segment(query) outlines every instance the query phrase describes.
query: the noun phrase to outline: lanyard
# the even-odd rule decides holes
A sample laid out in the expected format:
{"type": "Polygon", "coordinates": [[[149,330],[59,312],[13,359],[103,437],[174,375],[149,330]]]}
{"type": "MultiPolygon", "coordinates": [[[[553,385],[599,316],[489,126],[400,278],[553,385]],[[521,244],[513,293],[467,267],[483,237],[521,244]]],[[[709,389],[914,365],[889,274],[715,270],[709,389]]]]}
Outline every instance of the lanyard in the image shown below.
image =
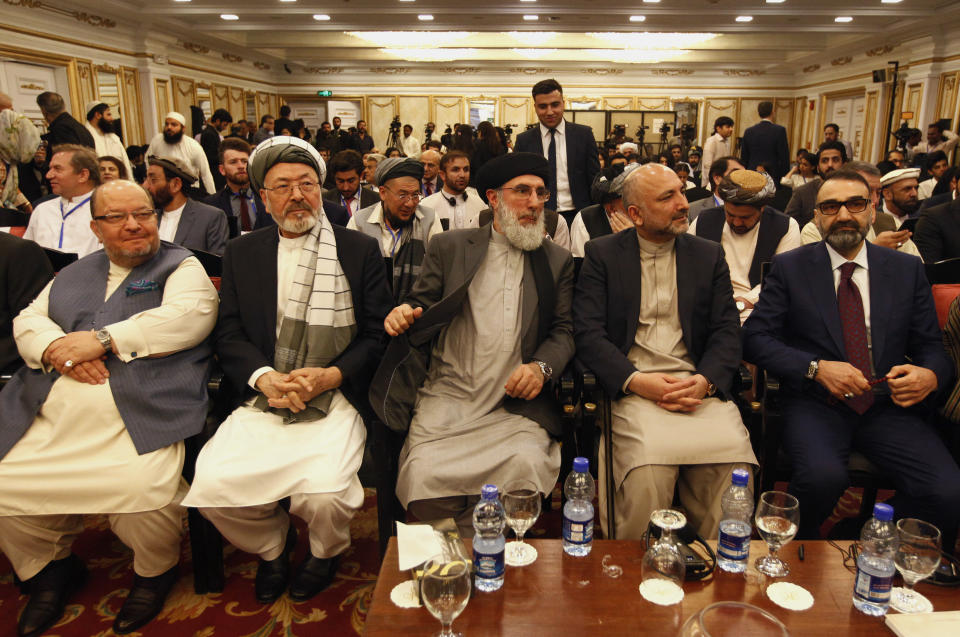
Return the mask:
{"type": "Polygon", "coordinates": [[[90,201],[91,196],[89,196],[80,202],[75,206],[65,213],[63,209],[63,200],[61,199],[59,203],[61,215],[62,218],[58,245],[58,249],[63,250],[63,245],[65,222],[68,217],[85,204],[90,201]]]}
{"type": "Polygon", "coordinates": [[[356,194],[348,200],[343,197],[342,193],[340,194],[340,198],[343,205],[346,209],[348,213],[348,215],[352,217],[354,213],[351,207],[349,202],[351,202],[355,199],[359,200],[359,188],[356,194]]]}
{"type": "Polygon", "coordinates": [[[388,224],[384,224],[384,226],[388,231],[393,239],[393,245],[391,251],[391,257],[392,259],[395,255],[396,250],[400,243],[402,232],[402,228],[398,229],[395,234],[388,224]]]}

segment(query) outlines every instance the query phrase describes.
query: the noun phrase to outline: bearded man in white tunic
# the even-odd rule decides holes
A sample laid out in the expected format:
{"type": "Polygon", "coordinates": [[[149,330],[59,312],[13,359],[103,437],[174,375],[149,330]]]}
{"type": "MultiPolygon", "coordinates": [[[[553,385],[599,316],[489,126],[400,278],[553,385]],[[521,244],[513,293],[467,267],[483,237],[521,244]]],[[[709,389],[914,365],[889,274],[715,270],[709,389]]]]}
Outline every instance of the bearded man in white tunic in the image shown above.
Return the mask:
{"type": "Polygon", "coordinates": [[[559,408],[552,396],[551,380],[563,370],[574,353],[570,310],[573,281],[573,261],[569,252],[544,238],[543,204],[549,197],[549,163],[535,153],[511,153],[487,162],[477,178],[494,211],[494,222],[484,227],[449,231],[431,238],[419,277],[405,303],[394,309],[383,324],[392,337],[411,329],[411,340],[419,324],[446,324],[433,341],[429,371],[417,394],[408,434],[400,456],[397,495],[402,505],[420,520],[454,517],[462,536],[472,537],[471,511],[485,482],[502,485],[517,477],[532,481],[541,493],[550,493],[559,473],[559,408]]]}
{"type": "Polygon", "coordinates": [[[296,543],[296,531],[278,500],[290,496],[290,512],[308,522],[310,551],[293,576],[289,596],[302,602],[324,589],[335,576],[339,556],[350,547],[350,521],[364,499],[357,473],[363,456],[368,384],[384,346],[382,322],[393,304],[377,240],[330,223],[324,214],[320,192],[326,168],[316,149],[299,138],[277,136],[260,143],[249,159],[248,176],[277,225],[251,232],[226,244],[221,291],[222,311],[215,335],[215,347],[237,407],[199,454],[194,481],[184,503],[196,507],[239,549],[260,556],[254,587],[258,601],[271,604],[287,590],[290,554],[296,543]]]}
{"type": "Polygon", "coordinates": [[[666,166],[647,164],[631,173],[624,184],[624,204],[635,227],[588,242],[574,300],[574,320],[578,358],[595,373],[612,404],[612,458],[606,458],[601,444],[601,509],[607,506],[605,464],[612,461],[616,538],[641,539],[653,511],[671,506],[676,485],[690,525],[704,537],[715,537],[720,519],[720,500],[735,468],[746,468],[757,463],[736,406],[730,401],[734,375],[741,361],[739,322],[727,264],[720,244],[686,233],[688,207],[682,181],[666,166]]]}
{"type": "Polygon", "coordinates": [[[217,319],[217,293],[199,262],[188,250],[159,240],[157,221],[149,196],[137,183],[117,179],[94,190],[89,228],[105,247],[65,268],[14,321],[15,338],[25,364],[0,393],[0,545],[31,596],[19,620],[18,635],[39,635],[59,620],[70,596],[82,582],[87,570],[70,546],[83,529],[82,514],[106,514],[114,532],[134,553],[134,583],[112,627],[117,634],[129,633],[150,621],[160,610],[177,576],[186,485],[181,476],[184,454],[183,439],[199,433],[205,421],[207,406],[206,386],[211,351],[207,339],[217,319]]]}

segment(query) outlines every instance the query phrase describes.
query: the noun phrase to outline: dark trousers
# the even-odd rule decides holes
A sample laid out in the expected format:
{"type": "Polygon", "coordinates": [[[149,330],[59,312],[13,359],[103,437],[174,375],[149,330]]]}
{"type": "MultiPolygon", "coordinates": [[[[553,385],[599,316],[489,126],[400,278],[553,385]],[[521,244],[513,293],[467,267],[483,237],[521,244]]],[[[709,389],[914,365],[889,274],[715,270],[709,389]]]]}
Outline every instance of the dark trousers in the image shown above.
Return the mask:
{"type": "Polygon", "coordinates": [[[878,395],[874,404],[862,417],[841,404],[831,405],[813,397],[790,395],[784,402],[784,447],[792,460],[793,470],[789,492],[799,499],[800,511],[799,539],[818,539],[820,526],[831,513],[838,499],[850,484],[847,468],[851,450],[860,451],[895,483],[896,495],[889,503],[894,507],[896,518],[916,517],[934,524],[941,530],[944,548],[952,553],[960,517],[960,469],[934,428],[924,420],[918,410],[901,408],[893,404],[888,396],[878,395]]]}

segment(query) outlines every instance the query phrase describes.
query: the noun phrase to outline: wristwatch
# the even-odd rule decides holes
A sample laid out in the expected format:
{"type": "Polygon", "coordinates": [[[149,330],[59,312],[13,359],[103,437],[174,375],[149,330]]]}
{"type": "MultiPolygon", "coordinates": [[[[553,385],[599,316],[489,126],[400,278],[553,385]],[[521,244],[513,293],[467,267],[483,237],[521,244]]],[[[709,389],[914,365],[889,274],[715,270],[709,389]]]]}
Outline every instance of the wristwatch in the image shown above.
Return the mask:
{"type": "Polygon", "coordinates": [[[105,329],[100,329],[95,332],[95,336],[105,351],[105,353],[111,353],[112,349],[112,339],[110,333],[105,329]]]}
{"type": "Polygon", "coordinates": [[[737,300],[736,303],[736,307],[739,312],[743,312],[746,308],[746,306],[745,302],[741,300],[737,300]]]}
{"type": "Polygon", "coordinates": [[[544,382],[545,382],[551,379],[553,371],[549,365],[542,361],[536,360],[531,361],[538,365],[544,377],[544,382]]]}
{"type": "Polygon", "coordinates": [[[808,369],[804,377],[809,380],[814,380],[818,372],[819,366],[819,359],[813,359],[809,364],[808,369]]]}
{"type": "Polygon", "coordinates": [[[708,383],[705,396],[707,397],[711,397],[715,395],[717,391],[717,386],[713,383],[707,380],[708,383]]]}

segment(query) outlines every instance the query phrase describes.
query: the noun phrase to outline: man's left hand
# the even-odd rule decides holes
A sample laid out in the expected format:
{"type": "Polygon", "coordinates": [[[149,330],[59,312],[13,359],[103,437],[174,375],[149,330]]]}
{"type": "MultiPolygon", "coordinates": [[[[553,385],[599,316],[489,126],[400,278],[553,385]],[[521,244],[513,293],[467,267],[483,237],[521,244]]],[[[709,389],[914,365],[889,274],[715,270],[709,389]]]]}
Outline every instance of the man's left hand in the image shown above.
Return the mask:
{"type": "Polygon", "coordinates": [[[505,386],[505,391],[508,396],[515,398],[521,398],[525,400],[531,400],[539,395],[544,383],[543,373],[539,365],[535,363],[528,363],[520,365],[516,368],[509,378],[505,386]]]}
{"type": "Polygon", "coordinates": [[[67,334],[50,344],[44,354],[44,358],[56,369],[66,375],[70,368],[64,365],[69,361],[73,365],[99,359],[105,354],[104,348],[97,339],[93,331],[81,331],[67,334]]]}
{"type": "Polygon", "coordinates": [[[690,378],[696,382],[692,385],[666,394],[656,404],[660,407],[671,411],[692,412],[699,406],[706,395],[709,383],[704,375],[698,374],[690,378]]]}
{"type": "Polygon", "coordinates": [[[894,366],[886,375],[887,384],[891,391],[891,399],[897,405],[903,407],[909,407],[922,401],[938,387],[938,381],[936,375],[929,369],[908,364],[894,366]]]}
{"type": "Polygon", "coordinates": [[[269,400],[270,407],[287,408],[296,413],[304,409],[308,402],[325,391],[337,388],[342,384],[342,373],[336,366],[325,368],[302,368],[291,371],[283,380],[300,387],[294,392],[288,392],[281,397],[269,400]]]}

